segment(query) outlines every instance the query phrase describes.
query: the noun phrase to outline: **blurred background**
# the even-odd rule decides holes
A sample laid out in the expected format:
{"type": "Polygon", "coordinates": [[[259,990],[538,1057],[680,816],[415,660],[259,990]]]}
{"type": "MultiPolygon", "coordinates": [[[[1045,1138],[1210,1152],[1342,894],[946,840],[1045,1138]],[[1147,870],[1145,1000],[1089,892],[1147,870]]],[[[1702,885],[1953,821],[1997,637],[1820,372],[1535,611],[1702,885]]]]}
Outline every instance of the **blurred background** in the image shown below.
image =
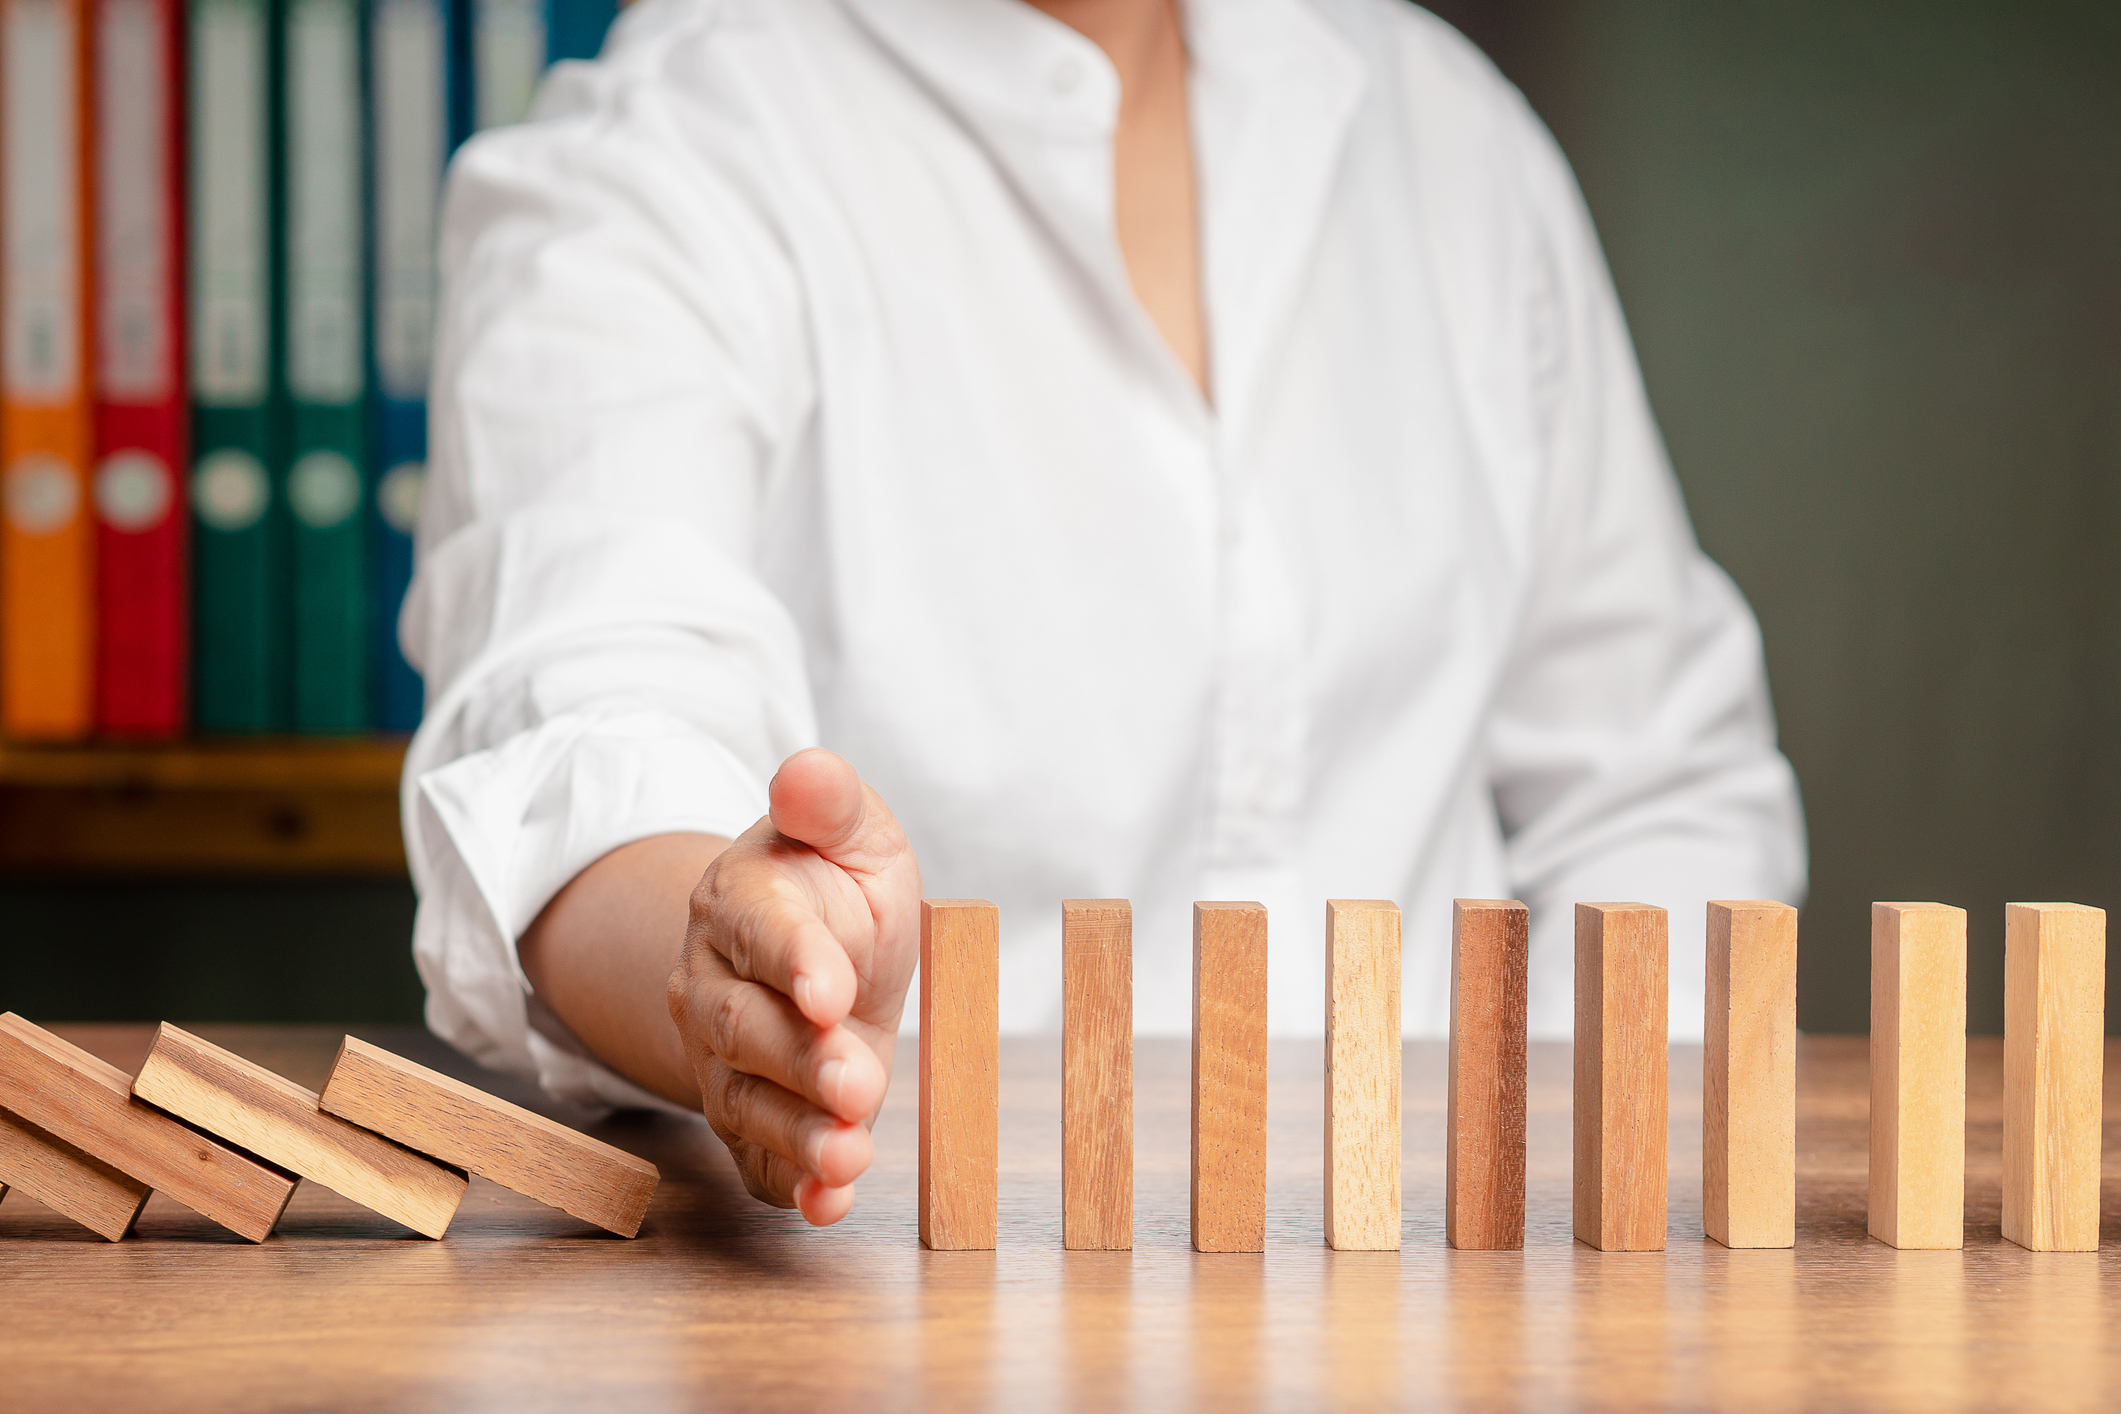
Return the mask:
{"type": "MultiPolygon", "coordinates": [[[[1434,8],[1488,51],[1558,135],[1589,197],[1699,535],[1759,612],[1784,745],[1800,776],[1811,829],[1812,891],[1802,922],[1799,1024],[1812,1031],[1866,1028],[1870,900],[1937,899],[1970,909],[1970,1029],[2001,1031],[2003,903],[2016,899],[2121,904],[2121,14],[2121,6],[2063,0],[1726,0],[1441,0],[1434,8]]],[[[396,838],[395,744],[381,740],[227,753],[0,752],[0,1004],[39,1019],[417,1021],[421,994],[408,952],[413,903],[396,838]]]]}

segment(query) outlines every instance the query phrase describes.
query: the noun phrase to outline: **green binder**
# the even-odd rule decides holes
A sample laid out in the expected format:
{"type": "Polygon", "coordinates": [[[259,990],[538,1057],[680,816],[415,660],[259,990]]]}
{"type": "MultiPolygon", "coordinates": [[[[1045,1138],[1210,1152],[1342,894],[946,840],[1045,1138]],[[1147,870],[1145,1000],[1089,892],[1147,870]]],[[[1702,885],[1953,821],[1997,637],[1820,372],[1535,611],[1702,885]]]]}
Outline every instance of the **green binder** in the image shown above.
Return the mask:
{"type": "Polygon", "coordinates": [[[279,409],[275,395],[272,116],[275,36],[267,0],[192,0],[189,12],[189,237],[193,463],[191,491],[193,514],[194,721],[205,732],[261,732],[283,728],[288,718],[284,567],[287,530],[283,499],[277,492],[279,409]]]}
{"type": "Polygon", "coordinates": [[[370,719],[368,489],[368,365],[366,338],[364,103],[361,0],[286,0],[282,105],[284,169],[285,379],[290,404],[286,496],[291,543],[293,725],[304,733],[344,733],[366,729],[370,719]]]}

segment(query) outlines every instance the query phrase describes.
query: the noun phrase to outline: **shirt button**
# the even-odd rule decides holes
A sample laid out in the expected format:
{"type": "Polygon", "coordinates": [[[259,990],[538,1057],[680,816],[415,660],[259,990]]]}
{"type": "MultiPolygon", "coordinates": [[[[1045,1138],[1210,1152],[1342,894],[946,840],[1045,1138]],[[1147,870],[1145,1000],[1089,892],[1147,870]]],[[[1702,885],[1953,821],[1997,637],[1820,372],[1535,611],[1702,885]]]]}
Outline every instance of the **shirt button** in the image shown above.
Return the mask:
{"type": "Polygon", "coordinates": [[[1081,86],[1086,75],[1083,63],[1074,57],[1063,60],[1053,68],[1051,82],[1054,92],[1063,96],[1073,93],[1081,86]]]}

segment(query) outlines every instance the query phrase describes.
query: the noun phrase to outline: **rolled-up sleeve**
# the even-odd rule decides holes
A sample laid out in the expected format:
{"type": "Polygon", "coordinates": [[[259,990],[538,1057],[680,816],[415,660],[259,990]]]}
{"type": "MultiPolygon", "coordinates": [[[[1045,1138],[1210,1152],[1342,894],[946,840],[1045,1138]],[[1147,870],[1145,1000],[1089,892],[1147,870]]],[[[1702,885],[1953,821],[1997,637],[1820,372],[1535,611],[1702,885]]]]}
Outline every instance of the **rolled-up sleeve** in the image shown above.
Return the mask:
{"type": "Polygon", "coordinates": [[[399,623],[404,650],[428,681],[428,709],[406,763],[402,816],[419,903],[414,944],[433,1029],[486,1065],[536,1078],[550,1094],[579,1103],[628,1106],[657,1103],[591,1058],[534,998],[515,955],[519,935],[573,875],[620,844],[671,831],[736,835],[766,810],[766,783],[779,760],[817,738],[801,640],[789,611],[756,573],[757,521],[809,413],[811,385],[789,262],[746,187],[741,155],[709,148],[716,125],[674,110],[670,89],[630,85],[624,61],[561,73],[541,98],[540,121],[476,138],[454,162],[444,210],[442,316],[431,396],[432,454],[415,577],[399,623]]]}
{"type": "Polygon", "coordinates": [[[1697,546],[1643,388],[1618,303],[1574,180],[1542,131],[1531,140],[1527,164],[1546,248],[1533,306],[1540,427],[1548,467],[1536,530],[1534,578],[1490,721],[1487,754],[1513,882],[1533,910],[1531,1023],[1536,1035],[1566,1036],[1572,1024],[1573,903],[1589,899],[1638,899],[1670,909],[1670,1021],[1674,1039],[1698,1038],[1702,1030],[1705,903],[1713,897],[1765,897],[1800,902],[1807,883],[1804,830],[1794,774],[1778,749],[1757,623],[1738,589],[1697,546]]]}

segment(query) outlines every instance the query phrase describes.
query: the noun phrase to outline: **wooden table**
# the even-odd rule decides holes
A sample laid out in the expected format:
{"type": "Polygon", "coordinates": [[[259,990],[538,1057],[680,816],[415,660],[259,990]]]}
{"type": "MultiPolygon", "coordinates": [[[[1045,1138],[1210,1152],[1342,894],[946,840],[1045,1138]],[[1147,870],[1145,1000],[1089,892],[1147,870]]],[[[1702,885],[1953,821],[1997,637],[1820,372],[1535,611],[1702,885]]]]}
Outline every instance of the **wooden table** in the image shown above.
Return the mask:
{"type": "MultiPolygon", "coordinates": [[[[1800,1218],[1795,1251],[1727,1252],[1699,1236],[1699,1050],[1673,1052],[1671,1243],[1665,1254],[1600,1254],[1570,1241],[1567,1048],[1533,1048],[1529,1239],[1523,1253],[1452,1253],[1442,1238],[1442,1047],[1407,1047],[1405,1251],[1397,1254],[1330,1254],[1320,1240],[1320,1048],[1277,1043],[1272,1059],[1269,1249],[1264,1255],[1194,1255],[1186,1241],[1187,1054],[1184,1042],[1139,1043],[1137,1247],[1131,1254],[1065,1254],[1058,1244],[1058,1043],[1004,1044],[1001,1251],[924,1253],[914,1238],[912,1056],[878,1127],[878,1163],[848,1221],[823,1232],[749,1201],[703,1124],[623,1116],[596,1131],[658,1162],[664,1177],[641,1238],[626,1243],[476,1179],[447,1240],[431,1243],[305,1183],[272,1241],[254,1248],[158,1196],[127,1243],[107,1245],[18,1195],[0,1205],[0,1409],[488,1408],[1161,1409],[1474,1408],[2095,1408],[2121,1400],[2113,1235],[2101,1254],[2030,1254],[1999,1238],[2000,1044],[1971,1042],[1967,1248],[1962,1252],[1895,1252],[1864,1237],[1865,1054],[1861,1039],[1814,1037],[1801,1049],[1800,1218]]],[[[320,1084],[338,1036],[316,1028],[200,1027],[201,1033],[311,1086],[320,1084]]],[[[477,1072],[422,1033],[376,1028],[362,1034],[521,1100],[523,1086],[477,1072]]],[[[145,1054],[146,1027],[69,1027],[65,1034],[130,1070],[145,1054]]]]}

